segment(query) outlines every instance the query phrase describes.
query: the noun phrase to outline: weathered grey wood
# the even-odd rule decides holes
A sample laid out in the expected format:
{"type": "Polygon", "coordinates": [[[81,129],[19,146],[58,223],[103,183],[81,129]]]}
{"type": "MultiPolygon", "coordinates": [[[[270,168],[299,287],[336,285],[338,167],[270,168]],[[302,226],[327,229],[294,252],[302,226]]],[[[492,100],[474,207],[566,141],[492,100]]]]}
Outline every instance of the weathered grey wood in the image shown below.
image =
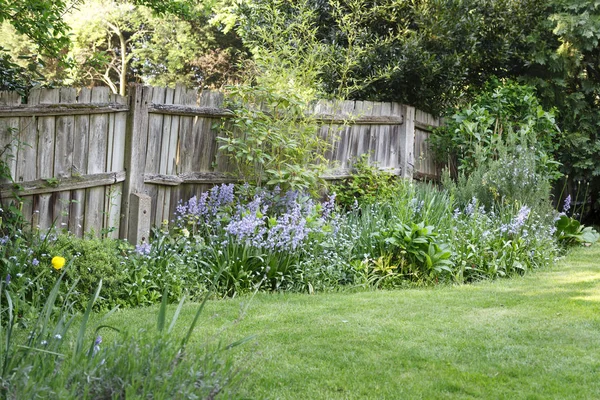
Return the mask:
{"type": "MultiPolygon", "coordinates": [[[[177,156],[178,152],[178,145],[180,138],[181,127],[180,125],[181,119],[186,117],[176,116],[172,116],[171,125],[169,136],[168,150],[166,154],[163,153],[162,158],[166,160],[166,174],[177,174],[177,165],[179,161],[177,156]]],[[[157,212],[162,209],[162,215],[155,220],[155,223],[158,227],[164,220],[168,221],[170,217],[172,190],[168,186],[164,188],[164,195],[162,207],[158,207],[157,212]]],[[[173,103],[180,105],[185,102],[185,88],[181,85],[177,85],[174,92],[173,103]]]]}
{"type": "MultiPolygon", "coordinates": [[[[90,124],[88,148],[88,153],[87,174],[93,174],[106,172],[106,165],[109,119],[108,114],[94,114],[90,116],[90,124]]],[[[104,219],[104,200],[105,192],[104,187],[94,187],[86,190],[85,217],[84,231],[87,232],[93,231],[98,235],[102,232],[104,219]]],[[[105,103],[109,101],[110,93],[108,87],[93,87],[91,94],[91,102],[105,103]]]]}
{"type": "MultiPolygon", "coordinates": [[[[338,169],[335,169],[327,171],[328,172],[324,174],[320,177],[326,180],[338,180],[347,178],[351,178],[355,172],[352,168],[342,168],[338,169]]],[[[379,169],[384,172],[389,173],[395,175],[401,175],[401,170],[398,168],[394,168],[380,167],[379,169]]]]}
{"type": "Polygon", "coordinates": [[[64,178],[57,179],[53,178],[49,179],[38,179],[17,184],[7,183],[0,185],[0,195],[3,197],[11,197],[15,194],[22,196],[28,196],[83,189],[114,184],[125,181],[126,175],[125,171],[101,173],[82,175],[76,175],[64,178]]]}
{"type": "MultiPolygon", "coordinates": [[[[162,143],[164,115],[160,114],[148,114],[148,133],[145,170],[145,173],[151,173],[155,174],[159,173],[162,143]]],[[[156,103],[165,103],[166,88],[152,87],[149,90],[149,101],[156,103]]],[[[151,210],[151,220],[153,221],[156,215],[156,206],[159,187],[152,184],[152,186],[145,186],[144,192],[150,196],[153,202],[151,210]]]]}
{"type": "Polygon", "coordinates": [[[150,233],[151,223],[150,216],[151,198],[147,195],[140,193],[132,193],[130,200],[130,209],[129,226],[127,240],[132,244],[136,245],[144,242],[148,242],[150,233]]]}
{"type": "MultiPolygon", "coordinates": [[[[54,169],[55,153],[55,138],[56,118],[53,116],[38,117],[38,144],[37,163],[38,179],[52,178],[54,169]]],[[[38,222],[40,230],[46,230],[50,228],[55,220],[58,216],[54,216],[54,208],[53,201],[56,202],[56,198],[53,198],[51,194],[42,194],[37,196],[36,206],[35,210],[39,212],[39,218],[38,222]]],[[[40,104],[54,104],[59,102],[60,96],[60,89],[40,89],[40,104]]]]}
{"type": "Polygon", "coordinates": [[[399,125],[404,123],[403,117],[380,115],[364,115],[353,117],[350,115],[346,118],[342,116],[335,115],[317,114],[315,117],[317,122],[324,123],[358,125],[399,125]]]}
{"type": "Polygon", "coordinates": [[[130,201],[132,193],[143,193],[144,189],[143,175],[145,171],[146,153],[148,138],[148,102],[149,88],[136,85],[129,85],[129,112],[127,124],[125,143],[125,168],[127,172],[127,178],[124,183],[122,197],[120,233],[120,238],[128,238],[128,222],[131,210],[130,201]]]}
{"type": "MultiPolygon", "coordinates": [[[[194,134],[194,121],[198,119],[197,117],[187,116],[180,116],[180,123],[179,139],[177,144],[176,161],[177,159],[175,174],[179,174],[194,171],[193,158],[193,154],[196,149],[195,144],[197,138],[194,134]]],[[[173,216],[178,203],[185,195],[185,189],[183,185],[176,188],[171,188],[170,208],[168,215],[170,219],[173,216]]],[[[188,106],[197,106],[198,98],[198,91],[191,89],[185,90],[181,98],[181,104],[188,106]]]]}
{"type": "MultiPolygon", "coordinates": [[[[171,144],[171,134],[175,120],[178,125],[179,116],[173,115],[165,115],[163,121],[162,142],[161,140],[160,156],[158,164],[158,172],[161,174],[168,174],[168,167],[172,160],[169,157],[169,148],[171,144]]],[[[157,192],[155,205],[153,203],[152,214],[152,223],[158,226],[162,225],[165,202],[165,199],[167,195],[167,188],[159,186],[157,192]]],[[[165,104],[170,105],[174,104],[175,94],[175,89],[170,88],[166,88],[165,97],[165,104]]]]}
{"type": "MultiPolygon", "coordinates": [[[[217,137],[217,131],[213,129],[213,125],[220,125],[221,121],[217,119],[207,118],[199,118],[196,124],[200,138],[199,146],[199,150],[194,157],[194,164],[199,166],[199,171],[215,171],[214,164],[216,164],[216,171],[223,172],[231,171],[233,168],[229,160],[222,152],[218,151],[219,144],[217,137]]],[[[200,106],[217,107],[223,104],[223,94],[218,92],[205,90],[201,93],[200,102],[200,106]]]]}
{"type": "Polygon", "coordinates": [[[232,111],[224,108],[208,107],[204,106],[200,107],[196,107],[188,105],[176,104],[158,104],[153,102],[149,107],[149,113],[152,113],[164,115],[170,115],[215,118],[227,118],[233,116],[232,111]]]}
{"type": "MultiPolygon", "coordinates": [[[[339,124],[343,125],[351,121],[351,125],[390,125],[403,123],[402,117],[387,115],[361,115],[357,116],[350,113],[331,114],[319,112],[314,116],[317,122],[324,123],[339,124]]],[[[182,105],[176,105],[152,103],[149,108],[149,112],[163,115],[194,116],[212,118],[229,118],[233,116],[232,111],[224,108],[206,107],[193,107],[182,105]]]]}
{"type": "Polygon", "coordinates": [[[128,111],[128,106],[117,103],[107,103],[89,103],[67,104],[51,104],[51,103],[36,105],[32,105],[8,106],[0,105],[0,117],[19,117],[42,116],[69,116],[80,115],[103,114],[124,112],[128,111]]]}
{"type": "MultiPolygon", "coordinates": [[[[119,113],[117,114],[110,114],[110,139],[109,152],[107,158],[107,170],[112,172],[124,170],[125,142],[125,137],[127,117],[126,113],[119,113]]],[[[118,238],[119,234],[120,217],[121,211],[123,184],[116,182],[114,184],[105,188],[105,221],[104,225],[109,231],[109,237],[118,238]]],[[[120,104],[126,105],[128,99],[116,94],[111,94],[111,101],[120,104]]]]}
{"type": "MultiPolygon", "coordinates": [[[[73,162],[74,140],[74,116],[70,115],[56,117],[55,153],[54,156],[54,170],[53,177],[60,179],[70,178],[71,174],[73,162]]],[[[68,229],[71,194],[68,190],[56,194],[55,199],[53,213],[55,221],[55,226],[60,229],[68,229]]],[[[76,90],[73,88],[61,88],[59,94],[61,103],[72,104],[76,101],[76,90]]]]}
{"type": "MultiPolygon", "coordinates": [[[[19,127],[19,117],[15,118],[0,118],[0,156],[7,166],[14,180],[16,177],[17,155],[18,149],[19,127]]],[[[16,106],[21,104],[21,98],[16,92],[0,91],[0,104],[11,106],[16,106]]],[[[9,182],[11,178],[5,177],[7,178],[1,178],[0,182],[9,182]]]]}
{"type": "MultiPolygon", "coordinates": [[[[76,176],[87,173],[88,153],[89,124],[90,120],[89,115],[78,115],[74,117],[73,159],[71,175],[76,176]]],[[[71,204],[69,218],[69,230],[78,237],[82,237],[84,232],[85,204],[86,193],[84,189],[72,190],[71,197],[71,204]]],[[[87,88],[82,88],[78,95],[77,101],[80,103],[89,103],[91,100],[91,90],[87,88]]]]}
{"type": "MultiPolygon", "coordinates": [[[[37,179],[38,175],[37,170],[38,138],[37,123],[37,117],[21,117],[19,120],[19,145],[17,155],[17,161],[16,172],[13,177],[15,181],[19,182],[33,180],[37,179]]],[[[38,225],[38,219],[39,213],[36,214],[36,221],[33,220],[33,196],[23,198],[22,211],[25,219],[29,221],[35,229],[38,225]]],[[[27,101],[29,105],[34,105],[39,103],[40,95],[40,90],[32,90],[29,94],[27,101]]]]}
{"type": "Polygon", "coordinates": [[[144,174],[144,182],[147,184],[169,186],[177,186],[183,184],[202,184],[211,183],[215,184],[240,182],[240,178],[236,178],[226,174],[218,172],[192,172],[188,173],[184,173],[176,175],[156,174],[144,174]]]}
{"type": "Polygon", "coordinates": [[[415,111],[414,107],[407,106],[403,106],[403,111],[405,119],[405,122],[399,131],[400,141],[399,147],[401,156],[400,165],[402,172],[402,177],[412,179],[414,166],[414,135],[415,137],[414,118],[415,111]]]}

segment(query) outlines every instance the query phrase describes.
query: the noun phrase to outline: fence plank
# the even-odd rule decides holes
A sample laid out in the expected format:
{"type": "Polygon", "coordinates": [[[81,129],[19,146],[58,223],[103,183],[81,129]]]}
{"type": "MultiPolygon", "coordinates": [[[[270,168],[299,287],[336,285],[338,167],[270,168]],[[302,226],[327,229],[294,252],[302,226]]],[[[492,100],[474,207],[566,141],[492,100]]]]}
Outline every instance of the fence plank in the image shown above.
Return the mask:
{"type": "MultiPolygon", "coordinates": [[[[188,172],[194,171],[193,158],[194,149],[196,149],[195,145],[197,138],[194,134],[194,121],[197,117],[187,116],[181,116],[180,121],[180,126],[179,139],[177,145],[177,152],[175,156],[177,160],[175,174],[182,174],[188,172]]],[[[172,219],[174,214],[175,209],[180,200],[185,198],[186,189],[183,185],[176,188],[171,188],[170,206],[167,218],[172,219]]],[[[184,106],[189,107],[196,106],[198,99],[198,93],[195,89],[185,90],[181,98],[181,102],[184,106]]]]}
{"type": "MultiPolygon", "coordinates": [[[[16,172],[14,178],[16,182],[28,181],[37,179],[37,164],[38,142],[37,121],[37,117],[21,117],[19,120],[19,145],[17,155],[17,159],[16,172]]],[[[33,203],[33,196],[22,197],[23,204],[22,213],[35,229],[38,225],[39,213],[35,213],[35,220],[34,222],[33,203]]],[[[27,98],[28,104],[39,104],[40,90],[32,90],[27,98]]]]}
{"type": "MultiPolygon", "coordinates": [[[[109,121],[108,114],[95,114],[90,116],[89,136],[88,147],[87,174],[101,173],[106,171],[106,164],[108,137],[108,129],[109,121]]],[[[84,232],[89,232],[94,231],[96,235],[101,235],[103,228],[104,198],[105,192],[103,187],[90,188],[86,190],[85,217],[84,232]]],[[[94,103],[104,103],[109,101],[110,92],[108,88],[104,87],[93,87],[91,93],[91,101],[94,103]]]]}
{"type": "MultiPolygon", "coordinates": [[[[74,118],[73,158],[71,176],[80,176],[87,173],[89,127],[90,119],[89,115],[76,115],[74,118]]],[[[69,230],[78,237],[82,237],[84,232],[85,204],[86,190],[73,190],[71,193],[71,204],[69,218],[69,230]]],[[[87,88],[82,88],[78,95],[77,101],[80,103],[89,103],[91,100],[91,90],[87,88]]]]}
{"type": "MultiPolygon", "coordinates": [[[[146,162],[145,173],[158,174],[159,170],[163,131],[164,116],[160,114],[148,114],[148,138],[146,156],[146,162]]],[[[152,87],[149,96],[150,101],[155,104],[161,104],[165,102],[166,88],[152,87]]],[[[152,198],[151,217],[151,221],[155,221],[157,198],[159,188],[156,186],[151,186],[146,188],[145,192],[152,198]]]]}
{"type": "MultiPolygon", "coordinates": [[[[176,119],[178,124],[179,116],[171,115],[165,115],[163,120],[162,139],[159,153],[158,168],[158,172],[161,174],[167,174],[168,166],[171,160],[167,160],[169,149],[171,142],[171,133],[173,120],[176,119]]],[[[162,224],[165,202],[165,198],[167,194],[167,188],[159,186],[157,191],[156,204],[152,211],[156,213],[151,220],[153,224],[158,225],[162,224]]],[[[171,88],[166,88],[165,97],[165,104],[174,104],[175,90],[171,88]]]]}
{"type": "MultiPolygon", "coordinates": [[[[37,163],[38,179],[49,179],[53,178],[54,165],[56,117],[52,116],[38,117],[38,146],[37,163]]],[[[54,207],[54,202],[56,202],[56,195],[50,194],[42,194],[34,197],[34,208],[39,214],[39,218],[38,223],[40,230],[44,231],[50,228],[57,217],[53,215],[54,207]]],[[[40,103],[45,104],[51,104],[58,103],[60,98],[60,89],[40,89],[40,103]]]]}
{"type": "MultiPolygon", "coordinates": [[[[125,142],[126,123],[127,113],[116,113],[110,115],[110,119],[111,127],[110,131],[111,135],[110,144],[107,157],[107,170],[113,173],[124,170],[125,142]]],[[[117,183],[105,188],[105,197],[106,201],[105,205],[106,215],[105,227],[109,230],[109,237],[115,238],[119,238],[120,219],[123,187],[123,183],[117,183]]],[[[125,105],[128,100],[126,98],[116,94],[111,94],[111,100],[116,103],[125,105]]]]}
{"type": "MultiPolygon", "coordinates": [[[[194,165],[199,165],[199,171],[216,171],[226,173],[234,171],[234,167],[227,157],[222,152],[218,151],[219,144],[217,137],[217,130],[213,129],[213,125],[221,125],[221,119],[211,118],[203,118],[198,120],[197,124],[201,138],[198,152],[195,157],[196,160],[194,165]]],[[[213,107],[217,107],[222,106],[224,99],[223,93],[207,90],[202,92],[200,99],[200,106],[213,107]]]]}
{"type": "MultiPolygon", "coordinates": [[[[0,118],[0,156],[3,162],[5,162],[13,178],[16,179],[17,152],[18,150],[19,124],[19,117],[14,117],[12,118],[0,118]]],[[[0,91],[0,104],[11,106],[16,106],[21,104],[21,97],[16,92],[0,91]]],[[[0,182],[11,182],[9,177],[2,179],[0,176],[0,182]]]]}
{"type": "MultiPolygon", "coordinates": [[[[145,185],[143,179],[143,175],[146,169],[146,159],[148,140],[148,107],[150,88],[137,85],[129,85],[129,110],[126,127],[125,148],[125,157],[124,161],[127,172],[127,178],[123,186],[121,210],[120,237],[128,239],[131,243],[136,244],[141,238],[138,233],[148,231],[151,226],[143,227],[130,223],[130,218],[139,214],[140,210],[132,208],[132,203],[140,203],[136,201],[144,196],[145,185]]],[[[137,222],[144,223],[147,219],[136,219],[137,222]]]]}
{"type": "MultiPolygon", "coordinates": [[[[70,178],[71,174],[73,162],[74,128],[74,116],[58,116],[56,120],[55,152],[54,159],[54,177],[60,179],[70,178]]],[[[55,199],[53,213],[57,229],[68,229],[69,215],[71,196],[70,192],[66,191],[55,194],[55,199]]],[[[73,104],[76,100],[76,90],[73,88],[61,88],[59,93],[60,99],[60,103],[73,104]]]]}
{"type": "MultiPolygon", "coordinates": [[[[171,121],[171,125],[168,138],[168,143],[167,152],[161,154],[161,171],[165,171],[166,174],[175,174],[177,169],[177,161],[176,157],[177,151],[177,146],[179,139],[179,134],[181,129],[180,122],[183,117],[173,115],[171,121]],[[163,166],[163,160],[165,161],[163,166]]],[[[172,192],[171,187],[164,187],[164,194],[162,208],[159,204],[157,212],[162,210],[162,214],[157,216],[158,220],[154,221],[157,226],[161,224],[165,220],[170,220],[171,198],[172,192]]],[[[174,92],[173,103],[180,105],[185,102],[185,90],[183,86],[177,85],[174,92]]],[[[163,140],[163,151],[165,149],[163,140]]]]}
{"type": "Polygon", "coordinates": [[[87,103],[67,104],[53,104],[49,103],[45,104],[33,105],[29,104],[16,106],[6,106],[0,105],[0,117],[15,117],[48,116],[69,116],[80,115],[103,114],[128,111],[128,107],[117,103],[87,103]]]}

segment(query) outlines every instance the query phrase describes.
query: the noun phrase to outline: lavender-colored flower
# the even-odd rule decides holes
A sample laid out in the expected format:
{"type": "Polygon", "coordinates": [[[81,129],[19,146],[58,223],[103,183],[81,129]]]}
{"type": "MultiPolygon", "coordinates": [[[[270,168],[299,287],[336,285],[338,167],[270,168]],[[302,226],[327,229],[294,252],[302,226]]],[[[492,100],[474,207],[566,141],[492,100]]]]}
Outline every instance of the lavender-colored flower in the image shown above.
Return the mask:
{"type": "Polygon", "coordinates": [[[564,202],[563,209],[563,213],[567,213],[570,210],[571,206],[571,195],[569,194],[565,200],[564,202]]]}
{"type": "Polygon", "coordinates": [[[521,207],[517,216],[513,222],[513,226],[517,229],[523,226],[529,215],[531,211],[531,209],[525,205],[521,207]]]}
{"type": "Polygon", "coordinates": [[[92,355],[96,355],[100,350],[100,345],[102,342],[102,338],[101,336],[97,336],[94,343],[92,355]]]}
{"type": "MultiPolygon", "coordinates": [[[[302,208],[299,203],[295,203],[293,209],[283,214],[277,219],[277,223],[267,232],[267,247],[272,250],[296,250],[308,236],[310,232],[310,228],[306,226],[306,219],[302,214],[302,208]]],[[[307,215],[312,211],[313,203],[308,203],[307,215]]]]}
{"type": "Polygon", "coordinates": [[[137,245],[136,244],[135,251],[140,255],[149,255],[151,251],[151,246],[149,243],[145,243],[144,241],[144,243],[137,245]]]}
{"type": "Polygon", "coordinates": [[[469,202],[464,211],[465,215],[469,216],[473,215],[476,209],[477,200],[474,196],[471,201],[472,202],[469,202]]]}
{"type": "Polygon", "coordinates": [[[323,220],[327,220],[331,215],[335,209],[335,203],[336,193],[333,193],[328,199],[326,202],[322,203],[322,218],[323,220]]]}
{"type": "MultiPolygon", "coordinates": [[[[531,210],[528,206],[524,205],[519,211],[517,216],[512,220],[510,224],[504,224],[500,227],[500,231],[503,233],[507,232],[511,234],[516,234],[524,225],[531,211],[531,210]]],[[[527,236],[526,232],[523,236],[527,236]]]]}
{"type": "Polygon", "coordinates": [[[246,207],[238,206],[237,215],[233,217],[225,228],[226,232],[234,237],[238,242],[245,243],[249,245],[259,246],[266,231],[265,222],[266,218],[263,214],[267,212],[265,206],[263,206],[261,211],[262,197],[256,196],[253,201],[246,205],[246,207]]]}
{"type": "Polygon", "coordinates": [[[34,266],[38,266],[40,262],[39,261],[37,258],[34,258],[32,261],[32,265],[34,266]]]}
{"type": "Polygon", "coordinates": [[[9,274],[7,274],[5,281],[7,285],[10,284],[11,280],[11,275],[9,274]]]}
{"type": "Polygon", "coordinates": [[[0,237],[0,245],[4,245],[9,241],[9,237],[7,236],[3,236],[5,237],[0,237]]]}

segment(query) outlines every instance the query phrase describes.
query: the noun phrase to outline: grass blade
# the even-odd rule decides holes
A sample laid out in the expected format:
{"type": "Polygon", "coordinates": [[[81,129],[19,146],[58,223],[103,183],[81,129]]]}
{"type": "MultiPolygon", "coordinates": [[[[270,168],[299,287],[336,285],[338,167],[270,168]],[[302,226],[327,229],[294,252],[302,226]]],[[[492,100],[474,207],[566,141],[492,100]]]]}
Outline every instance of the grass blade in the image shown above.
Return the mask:
{"type": "Polygon", "coordinates": [[[157,328],[159,332],[162,332],[164,329],[166,317],[166,312],[168,300],[168,287],[165,287],[165,288],[162,295],[161,303],[157,319],[157,328]]]}
{"type": "Polygon", "coordinates": [[[90,315],[92,311],[93,306],[99,295],[102,285],[102,278],[98,284],[96,291],[93,297],[91,297],[89,301],[85,312],[82,319],[78,336],[76,342],[76,346],[73,355],[74,358],[82,351],[85,332],[90,315]]]}
{"type": "Polygon", "coordinates": [[[167,332],[168,333],[170,334],[174,328],[174,327],[179,316],[183,305],[185,300],[185,296],[182,296],[174,315],[173,316],[172,320],[167,332]]]}

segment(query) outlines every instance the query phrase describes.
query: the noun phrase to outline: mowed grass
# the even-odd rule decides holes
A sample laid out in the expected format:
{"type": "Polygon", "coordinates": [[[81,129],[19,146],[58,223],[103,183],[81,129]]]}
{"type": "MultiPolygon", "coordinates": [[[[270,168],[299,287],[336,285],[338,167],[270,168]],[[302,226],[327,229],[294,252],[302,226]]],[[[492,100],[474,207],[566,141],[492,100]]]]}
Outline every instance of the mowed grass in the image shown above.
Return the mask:
{"type": "MultiPolygon", "coordinates": [[[[268,399],[460,399],[480,398],[501,399],[600,399],[600,245],[577,249],[553,268],[510,279],[461,286],[406,290],[308,295],[298,294],[258,294],[251,301],[249,297],[209,302],[193,340],[200,343],[218,338],[225,344],[252,335],[257,338],[231,351],[245,371],[240,393],[243,398],[268,399]],[[246,314],[237,322],[232,322],[246,306],[246,314]]],[[[109,324],[117,326],[144,327],[155,323],[157,307],[122,311],[113,316],[109,324]]],[[[182,334],[193,318],[197,305],[187,304],[180,317],[176,334],[182,334]]]]}

